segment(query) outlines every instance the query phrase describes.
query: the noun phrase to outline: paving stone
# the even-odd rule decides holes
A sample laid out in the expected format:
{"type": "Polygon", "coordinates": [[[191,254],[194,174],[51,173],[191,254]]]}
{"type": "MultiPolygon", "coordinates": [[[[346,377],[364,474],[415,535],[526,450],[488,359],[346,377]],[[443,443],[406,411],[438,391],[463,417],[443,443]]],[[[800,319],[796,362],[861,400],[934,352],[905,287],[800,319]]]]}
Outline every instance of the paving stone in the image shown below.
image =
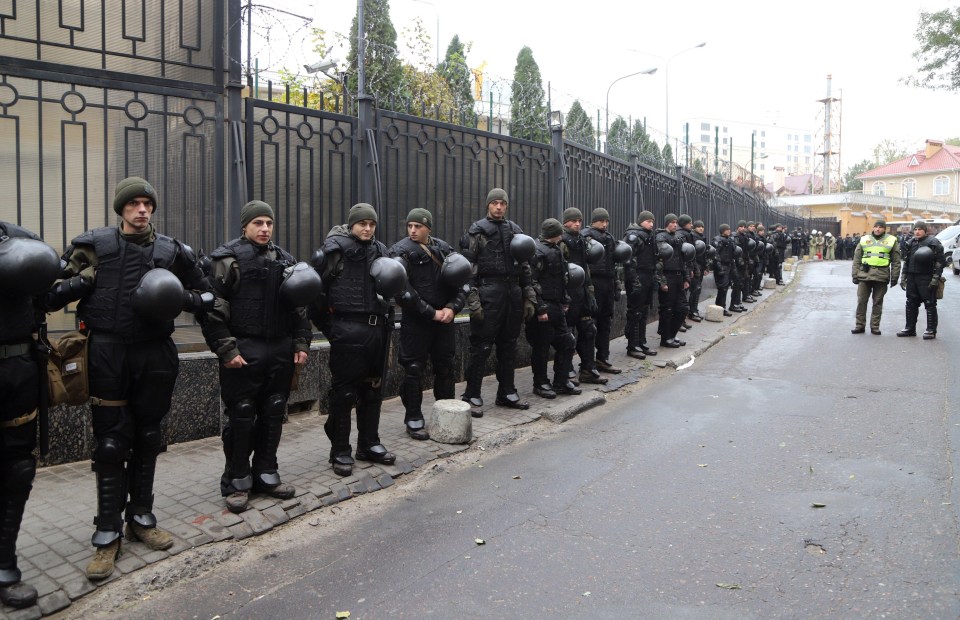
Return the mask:
{"type": "MultiPolygon", "coordinates": [[[[192,538],[187,541],[192,547],[196,547],[213,542],[217,540],[205,533],[193,538],[192,538]]],[[[226,539],[231,537],[231,533],[224,527],[224,531],[226,534],[226,539]]]]}
{"type": "Polygon", "coordinates": [[[300,500],[298,496],[290,499],[282,501],[279,505],[284,511],[288,511],[294,507],[300,504],[300,500]]]}
{"type": "Polygon", "coordinates": [[[59,584],[50,577],[46,575],[40,575],[28,580],[23,578],[24,582],[34,587],[37,591],[38,597],[42,597],[52,593],[60,589],[59,584]]]}
{"type": "Polygon", "coordinates": [[[80,573],[72,564],[64,562],[45,571],[45,574],[51,578],[60,582],[66,581],[73,577],[78,576],[80,573]]]}
{"type": "Polygon", "coordinates": [[[282,524],[288,522],[290,518],[285,511],[278,503],[260,513],[271,523],[272,526],[277,526],[282,524]]]}
{"type": "Polygon", "coordinates": [[[394,485],[394,479],[388,474],[385,473],[377,478],[377,482],[381,488],[387,488],[394,485]]]}
{"type": "Polygon", "coordinates": [[[356,496],[364,494],[368,492],[366,484],[359,480],[347,486],[353,496],[356,496]]]}
{"type": "Polygon", "coordinates": [[[288,519],[294,519],[306,513],[307,511],[306,507],[302,503],[298,503],[285,511],[288,519]]]}
{"type": "Polygon", "coordinates": [[[115,564],[116,569],[125,574],[139,569],[145,566],[147,564],[140,556],[129,553],[124,553],[120,559],[115,564]]]}
{"type": "Polygon", "coordinates": [[[241,518],[252,528],[254,534],[258,535],[271,530],[273,526],[259,510],[248,510],[245,512],[240,514],[241,518]]]}
{"type": "Polygon", "coordinates": [[[37,604],[26,609],[14,610],[10,608],[3,607],[4,610],[9,609],[11,610],[9,612],[1,611],[4,615],[0,616],[12,620],[36,620],[42,617],[42,612],[37,604]]]}
{"type": "Polygon", "coordinates": [[[247,522],[242,522],[235,525],[230,526],[224,529],[237,540],[242,540],[254,535],[254,532],[251,526],[247,522]]]}
{"type": "Polygon", "coordinates": [[[216,514],[215,517],[216,521],[223,526],[226,527],[242,522],[242,518],[238,514],[230,512],[229,510],[222,510],[221,512],[216,514]]]}
{"type": "Polygon", "coordinates": [[[321,498],[321,502],[324,507],[329,507],[335,505],[341,501],[338,495],[332,494],[321,498]]]}
{"type": "Polygon", "coordinates": [[[86,561],[92,556],[93,552],[90,547],[86,547],[81,551],[79,551],[65,558],[69,563],[74,564],[78,564],[86,561]]]}
{"type": "Polygon", "coordinates": [[[63,590],[70,599],[71,600],[75,600],[95,590],[96,586],[84,576],[73,579],[63,584],[63,590]]]}
{"type": "Polygon", "coordinates": [[[258,511],[264,510],[274,505],[277,503],[276,499],[265,496],[261,496],[252,498],[249,502],[249,506],[254,509],[258,511]]]}
{"type": "Polygon", "coordinates": [[[231,537],[231,533],[225,528],[217,522],[210,520],[198,525],[199,529],[200,529],[214,540],[219,541],[225,540],[231,537]]]}
{"type": "Polygon", "coordinates": [[[31,556],[31,562],[38,568],[43,571],[59,565],[63,562],[62,557],[54,551],[50,550],[39,555],[31,556]]]}
{"type": "Polygon", "coordinates": [[[59,589],[51,593],[44,595],[40,595],[37,605],[43,615],[50,615],[67,607],[71,604],[70,598],[63,591],[59,589]]]}
{"type": "Polygon", "coordinates": [[[170,533],[181,538],[187,539],[196,536],[203,532],[196,527],[186,523],[180,522],[169,524],[166,528],[170,533]]]}
{"type": "Polygon", "coordinates": [[[169,557],[169,553],[166,551],[152,550],[143,555],[142,558],[147,564],[151,564],[169,557]]]}
{"type": "Polygon", "coordinates": [[[189,541],[179,538],[175,537],[173,546],[167,550],[166,550],[169,555],[173,556],[193,547],[193,546],[189,541]]]}
{"type": "Polygon", "coordinates": [[[348,499],[353,496],[352,495],[348,487],[341,483],[333,484],[330,489],[333,495],[337,496],[338,500],[341,501],[348,499]]]}

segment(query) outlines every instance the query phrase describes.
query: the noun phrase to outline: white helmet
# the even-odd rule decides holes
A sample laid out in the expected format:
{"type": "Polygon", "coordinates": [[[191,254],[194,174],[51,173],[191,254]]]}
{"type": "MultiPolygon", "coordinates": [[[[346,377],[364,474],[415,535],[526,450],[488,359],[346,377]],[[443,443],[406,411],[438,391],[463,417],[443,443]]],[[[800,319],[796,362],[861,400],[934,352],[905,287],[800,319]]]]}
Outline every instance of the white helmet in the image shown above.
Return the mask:
{"type": "Polygon", "coordinates": [[[826,235],[828,237],[832,237],[832,233],[831,232],[827,232],[826,235]]]}
{"type": "Polygon", "coordinates": [[[817,232],[814,228],[811,232],[811,234],[817,234],[817,232]]]}

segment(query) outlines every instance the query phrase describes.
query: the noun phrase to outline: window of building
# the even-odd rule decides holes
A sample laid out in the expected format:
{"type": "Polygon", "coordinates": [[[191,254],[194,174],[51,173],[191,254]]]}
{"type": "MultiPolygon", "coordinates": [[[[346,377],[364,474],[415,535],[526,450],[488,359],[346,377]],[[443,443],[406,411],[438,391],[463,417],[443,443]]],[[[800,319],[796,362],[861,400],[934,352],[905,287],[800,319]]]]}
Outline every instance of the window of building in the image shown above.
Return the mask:
{"type": "Polygon", "coordinates": [[[721,152],[722,155],[725,156],[728,154],[727,149],[722,149],[721,152]]]}
{"type": "Polygon", "coordinates": [[[728,129],[727,127],[723,127],[722,130],[723,133],[728,133],[728,129]]]}
{"type": "Polygon", "coordinates": [[[812,147],[808,145],[805,145],[804,148],[804,153],[806,153],[808,154],[812,152],[812,147]]]}
{"type": "Polygon", "coordinates": [[[872,191],[873,195],[881,196],[885,196],[885,183],[880,181],[872,183],[872,191]]]}
{"type": "Polygon", "coordinates": [[[804,135],[804,142],[811,142],[812,136],[808,134],[806,135],[804,135]]]}
{"type": "Polygon", "coordinates": [[[766,147],[765,143],[766,142],[762,141],[760,143],[760,148],[763,149],[766,147]]]}
{"type": "Polygon", "coordinates": [[[906,179],[902,184],[902,196],[907,198],[911,198],[916,196],[916,181],[912,179],[906,179]]]}
{"type": "Polygon", "coordinates": [[[722,144],[726,145],[728,141],[728,138],[724,137],[723,139],[722,137],[722,144]]]}
{"type": "Polygon", "coordinates": [[[762,136],[760,137],[765,137],[765,130],[761,130],[760,135],[762,136]]]}
{"type": "Polygon", "coordinates": [[[934,195],[941,196],[949,195],[950,191],[950,186],[949,177],[941,175],[934,179],[934,195]]]}
{"type": "Polygon", "coordinates": [[[703,142],[709,143],[711,139],[710,135],[708,134],[702,134],[700,139],[702,143],[703,142]]]}
{"type": "Polygon", "coordinates": [[[710,124],[705,122],[702,122],[701,125],[701,131],[709,131],[710,129],[710,124]]]}

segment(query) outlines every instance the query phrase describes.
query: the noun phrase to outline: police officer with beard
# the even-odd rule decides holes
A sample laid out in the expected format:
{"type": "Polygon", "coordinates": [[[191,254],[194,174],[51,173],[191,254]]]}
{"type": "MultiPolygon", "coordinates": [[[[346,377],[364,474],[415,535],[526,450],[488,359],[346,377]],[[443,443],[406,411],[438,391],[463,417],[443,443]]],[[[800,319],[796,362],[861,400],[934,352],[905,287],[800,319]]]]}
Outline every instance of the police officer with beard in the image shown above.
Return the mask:
{"type": "Polygon", "coordinates": [[[401,322],[399,361],[406,371],[400,390],[400,396],[405,408],[404,424],[408,435],[415,440],[429,440],[422,412],[423,378],[429,358],[434,374],[433,390],[436,400],[455,398],[455,333],[454,318],[464,306],[465,296],[462,286],[469,277],[470,269],[465,259],[455,253],[447,243],[431,235],[434,217],[427,209],[413,208],[406,218],[407,236],[389,249],[389,256],[402,259],[408,278],[407,292],[398,299],[403,310],[401,322]],[[451,256],[461,259],[466,270],[460,286],[448,281],[449,276],[444,269],[445,261],[448,268],[453,262],[446,259],[451,256]]]}
{"type": "Polygon", "coordinates": [[[150,221],[159,204],[157,192],[145,179],[133,176],[118,182],[112,207],[121,219],[120,226],[91,229],[75,238],[65,254],[64,279],[49,291],[46,307],[52,311],[79,299],[77,313],[88,336],[88,363],[94,440],[93,465],[97,480],[97,514],[92,542],[97,552],[86,568],[86,576],[93,581],[110,577],[121,550],[121,534],[126,513],[126,538],[143,542],[153,550],[166,550],[174,544],[171,535],[158,527],[153,508],[153,486],[157,458],[162,449],[161,424],[170,407],[179,364],[176,347],[171,337],[174,327],[173,319],[181,310],[203,312],[213,307],[214,298],[192,250],[177,240],[156,232],[150,221]]]}
{"type": "MultiPolygon", "coordinates": [[[[571,207],[563,211],[563,231],[561,244],[568,261],[582,268],[585,275],[583,284],[568,291],[570,299],[566,318],[568,327],[576,333],[576,350],[580,359],[580,365],[578,377],[580,382],[594,384],[605,384],[608,380],[601,376],[596,366],[595,351],[597,330],[593,318],[599,311],[591,275],[591,267],[589,257],[602,253],[604,249],[597,242],[581,233],[583,215],[579,209],[571,207]]],[[[571,377],[575,376],[571,370],[571,377]]]]}
{"type": "Polygon", "coordinates": [[[922,302],[926,309],[926,329],[923,334],[923,339],[927,340],[936,339],[938,321],[937,300],[937,290],[940,285],[945,262],[943,246],[935,236],[928,235],[928,225],[920,219],[914,223],[914,236],[907,244],[903,252],[904,265],[900,281],[901,288],[906,291],[906,327],[897,333],[898,337],[916,337],[916,324],[919,313],[919,307],[922,302]]]}
{"type": "Polygon", "coordinates": [[[637,218],[637,224],[632,224],[627,227],[623,240],[631,247],[632,257],[625,265],[625,281],[627,293],[627,308],[625,334],[628,355],[638,359],[656,355],[658,351],[648,348],[646,341],[646,327],[649,308],[653,302],[653,296],[657,287],[658,249],[654,227],[655,215],[649,211],[642,211],[637,218]]]}
{"type": "Polygon", "coordinates": [[[37,235],[15,224],[0,222],[0,282],[5,293],[0,300],[0,419],[0,603],[17,609],[32,606],[37,601],[37,589],[21,580],[22,575],[17,563],[16,544],[21,523],[36,471],[36,460],[33,453],[36,442],[40,401],[40,390],[47,390],[46,382],[40,379],[47,369],[39,367],[34,355],[36,347],[34,336],[43,320],[42,305],[36,296],[45,292],[58,276],[60,269],[59,258],[54,250],[42,242],[37,235]]]}
{"type": "Polygon", "coordinates": [[[617,271],[614,259],[614,249],[617,242],[609,230],[609,212],[603,208],[596,208],[591,215],[591,224],[582,234],[603,246],[604,255],[602,260],[591,265],[591,278],[594,288],[594,295],[597,305],[597,310],[593,317],[596,323],[596,350],[595,361],[597,369],[602,373],[619,374],[621,370],[610,363],[609,345],[615,302],[621,298],[617,280],[617,271]]]}
{"type": "Polygon", "coordinates": [[[406,288],[406,276],[400,263],[388,258],[386,246],[374,238],[379,215],[368,203],[357,203],[349,209],[346,224],[333,227],[313,261],[321,276],[323,292],[310,309],[310,318],[330,342],[329,364],[331,375],[328,416],[323,428],[332,445],[329,460],[337,476],[351,476],[355,462],[350,453],[351,410],[356,406],[357,428],[356,460],[392,465],[397,457],[383,446],[379,437],[383,382],[393,316],[390,300],[406,288]]]}
{"type": "Polygon", "coordinates": [[[684,238],[677,232],[678,217],[671,213],[664,217],[664,228],[657,230],[656,239],[659,255],[657,263],[656,277],[659,288],[659,319],[658,332],[661,337],[661,347],[677,348],[686,344],[684,341],[676,339],[676,335],[683,324],[687,313],[686,292],[689,288],[689,272],[686,267],[683,249],[684,238]]]}
{"type": "Polygon", "coordinates": [[[566,314],[571,300],[567,291],[568,265],[561,242],[564,229],[556,219],[549,218],[542,223],[541,234],[536,244],[536,254],[530,262],[538,298],[535,316],[527,321],[525,332],[532,349],[531,356],[531,368],[534,380],[534,394],[552,400],[557,394],[572,395],[580,394],[581,390],[569,380],[575,346],[575,340],[566,323],[566,314]],[[555,349],[553,385],[547,379],[547,364],[551,345],[555,349]]]}
{"type": "MultiPolygon", "coordinates": [[[[211,253],[212,265],[210,278],[217,300],[202,328],[206,341],[221,363],[219,371],[221,394],[228,422],[222,434],[226,463],[219,487],[229,510],[238,514],[246,509],[250,490],[281,499],[293,498],[295,487],[280,481],[277,453],[295,366],[306,364],[312,334],[304,306],[292,306],[281,286],[295,286],[284,281],[285,274],[291,278],[297,262],[293,256],[272,242],[275,220],[272,206],[255,199],[244,205],[240,212],[242,236],[221,246],[211,253]]],[[[319,293],[320,279],[314,274],[317,289],[313,294],[319,293]]]]}
{"type": "Polygon", "coordinates": [[[728,290],[732,283],[736,269],[736,253],[737,247],[735,241],[730,238],[730,226],[724,223],[719,226],[718,235],[712,240],[712,244],[716,251],[713,263],[714,278],[718,291],[715,304],[723,308],[723,316],[732,316],[732,312],[728,311],[726,303],[728,290]]]}
{"type": "Polygon", "coordinates": [[[516,409],[529,409],[529,402],[520,398],[515,387],[515,364],[516,350],[521,324],[533,317],[538,303],[529,263],[532,254],[517,256],[527,241],[532,242],[517,224],[505,218],[509,202],[507,192],[500,188],[493,188],[486,197],[487,217],[472,224],[460,240],[461,253],[474,265],[475,273],[472,287],[467,299],[471,322],[470,357],[466,372],[466,388],[462,398],[476,409],[484,405],[480,393],[487,358],[496,344],[497,350],[496,374],[498,382],[496,405],[516,409]]]}

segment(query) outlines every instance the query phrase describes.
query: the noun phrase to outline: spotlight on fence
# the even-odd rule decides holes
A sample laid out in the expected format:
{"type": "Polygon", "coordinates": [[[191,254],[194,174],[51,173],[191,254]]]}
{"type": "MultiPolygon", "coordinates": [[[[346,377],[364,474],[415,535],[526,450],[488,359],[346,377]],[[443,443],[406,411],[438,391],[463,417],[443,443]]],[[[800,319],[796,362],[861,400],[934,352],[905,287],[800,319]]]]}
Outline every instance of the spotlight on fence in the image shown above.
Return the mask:
{"type": "Polygon", "coordinates": [[[335,58],[324,58],[312,63],[303,65],[307,73],[315,74],[316,73],[326,73],[331,70],[336,68],[339,64],[339,60],[335,58]]]}
{"type": "Polygon", "coordinates": [[[557,110],[555,111],[551,111],[549,115],[549,125],[551,129],[561,129],[563,125],[563,115],[561,111],[557,110]]]}

